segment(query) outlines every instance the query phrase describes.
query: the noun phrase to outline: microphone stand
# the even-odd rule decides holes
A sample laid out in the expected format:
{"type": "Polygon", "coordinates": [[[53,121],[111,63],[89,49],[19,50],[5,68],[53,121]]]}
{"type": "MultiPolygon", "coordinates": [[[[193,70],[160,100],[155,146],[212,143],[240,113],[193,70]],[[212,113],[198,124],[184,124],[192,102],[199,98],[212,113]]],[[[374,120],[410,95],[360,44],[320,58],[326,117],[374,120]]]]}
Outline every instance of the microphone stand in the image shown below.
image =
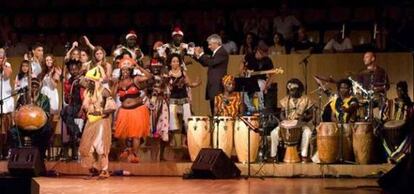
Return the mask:
{"type": "Polygon", "coordinates": [[[307,72],[309,60],[308,60],[312,55],[311,53],[309,54],[303,59],[299,62],[299,64],[303,64],[304,66],[304,77],[305,81],[304,86],[305,94],[307,94],[308,83],[307,81],[308,79],[307,72]]]}
{"type": "MultiPolygon", "coordinates": [[[[244,102],[244,95],[246,92],[255,92],[260,91],[260,89],[258,85],[257,80],[255,80],[251,78],[235,78],[236,87],[235,91],[237,91],[241,92],[242,97],[241,98],[242,102],[244,102]]],[[[248,168],[248,174],[246,178],[247,180],[250,176],[250,130],[254,130],[256,132],[259,130],[250,123],[250,122],[245,120],[242,116],[238,115],[237,118],[241,120],[244,124],[245,123],[248,128],[247,133],[248,138],[247,142],[248,152],[248,162],[247,160],[248,168]]]]}
{"type": "Polygon", "coordinates": [[[216,116],[213,116],[213,120],[215,124],[216,136],[216,140],[215,138],[216,142],[216,149],[220,149],[219,146],[219,125],[220,119],[219,121],[218,115],[214,115],[216,116]]]}
{"type": "MultiPolygon", "coordinates": [[[[345,160],[344,157],[344,150],[343,152],[344,146],[344,141],[343,139],[345,134],[344,129],[344,122],[343,115],[339,114],[340,116],[339,120],[340,124],[339,131],[339,149],[338,160],[340,164],[355,164],[354,162],[345,160]]],[[[343,114],[345,114],[344,112],[343,114]]]]}
{"type": "Polygon", "coordinates": [[[238,115],[237,118],[241,120],[248,128],[247,132],[248,134],[247,140],[248,154],[247,159],[248,157],[247,161],[248,167],[248,173],[247,177],[244,178],[246,179],[250,178],[251,175],[250,174],[251,163],[250,162],[250,154],[251,156],[250,149],[250,130],[254,130],[252,131],[257,132],[258,130],[258,128],[254,127],[251,123],[242,117],[243,116],[238,115]]]}

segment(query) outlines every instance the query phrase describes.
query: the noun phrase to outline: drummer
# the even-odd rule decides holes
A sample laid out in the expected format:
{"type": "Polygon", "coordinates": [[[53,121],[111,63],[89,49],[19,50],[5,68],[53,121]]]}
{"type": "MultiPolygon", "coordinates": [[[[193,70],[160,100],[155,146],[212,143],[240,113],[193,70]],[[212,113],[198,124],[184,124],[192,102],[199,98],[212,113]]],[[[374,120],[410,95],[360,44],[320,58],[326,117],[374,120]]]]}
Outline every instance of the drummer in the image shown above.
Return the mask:
{"type": "MultiPolygon", "coordinates": [[[[15,148],[18,147],[22,147],[24,143],[22,140],[25,139],[26,141],[26,137],[30,137],[31,141],[31,145],[37,147],[40,153],[41,159],[44,160],[45,156],[45,152],[49,143],[52,134],[51,125],[48,118],[45,125],[39,129],[29,133],[20,129],[16,126],[9,129],[10,139],[10,146],[15,148]]],[[[49,119],[50,113],[50,103],[48,97],[40,93],[41,83],[38,78],[32,78],[31,83],[31,97],[32,95],[34,105],[35,105],[43,109],[49,119]]],[[[19,111],[19,108],[25,105],[30,103],[30,99],[25,98],[28,95],[23,95],[19,97],[17,103],[17,107],[16,111],[19,111]]]]}
{"type": "Polygon", "coordinates": [[[346,79],[340,79],[337,84],[337,88],[338,96],[337,96],[329,103],[329,107],[331,110],[331,122],[344,123],[352,123],[356,121],[356,115],[358,107],[358,102],[357,98],[353,95],[352,90],[352,83],[350,80],[346,79]]]}
{"type": "MultiPolygon", "coordinates": [[[[386,141],[383,141],[383,145],[388,155],[391,162],[397,162],[401,160],[405,155],[409,149],[410,145],[408,145],[407,136],[409,134],[409,130],[412,129],[412,123],[413,125],[412,119],[413,103],[408,94],[408,85],[406,81],[401,81],[397,83],[396,89],[397,93],[397,98],[394,99],[394,109],[392,117],[391,115],[391,120],[396,121],[406,121],[401,130],[402,136],[402,142],[397,149],[390,148],[386,141]]],[[[387,126],[387,124],[384,125],[387,126]]]]}
{"type": "MultiPolygon", "coordinates": [[[[359,72],[357,77],[357,81],[361,84],[364,89],[369,90],[374,92],[373,99],[373,108],[380,108],[378,114],[373,115],[373,117],[382,121],[386,118],[386,113],[382,111],[385,107],[386,98],[386,94],[390,87],[388,75],[384,69],[377,64],[376,60],[376,56],[374,52],[369,51],[364,54],[363,58],[363,62],[365,66],[365,69],[359,72]]],[[[366,109],[370,108],[369,107],[369,103],[365,103],[366,109]]]]}
{"type": "Polygon", "coordinates": [[[241,99],[240,93],[234,91],[235,87],[235,83],[234,76],[230,75],[227,75],[222,78],[222,83],[224,90],[223,92],[215,96],[215,101],[214,99],[215,105],[215,111],[214,115],[217,116],[229,116],[234,118],[238,115],[240,111],[241,99]]]}
{"type": "MultiPolygon", "coordinates": [[[[280,102],[282,110],[281,113],[281,120],[297,120],[302,126],[302,135],[301,144],[300,148],[301,152],[300,154],[303,162],[309,162],[308,154],[308,150],[312,133],[313,128],[314,128],[310,121],[312,120],[313,114],[313,103],[309,97],[303,95],[304,89],[304,85],[299,79],[293,78],[287,82],[286,86],[288,93],[280,102]]],[[[271,152],[270,157],[276,162],[277,150],[279,142],[280,133],[279,135],[280,125],[271,132],[271,152]]]]}

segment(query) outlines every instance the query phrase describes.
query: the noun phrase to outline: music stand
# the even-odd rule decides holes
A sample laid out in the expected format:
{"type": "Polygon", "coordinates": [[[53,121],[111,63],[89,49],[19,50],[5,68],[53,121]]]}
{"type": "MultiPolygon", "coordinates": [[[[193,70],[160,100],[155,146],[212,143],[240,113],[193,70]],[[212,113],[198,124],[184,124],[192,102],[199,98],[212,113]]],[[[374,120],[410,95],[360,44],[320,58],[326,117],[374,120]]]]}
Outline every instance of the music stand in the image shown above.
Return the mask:
{"type": "MultiPolygon", "coordinates": [[[[235,91],[240,92],[241,92],[241,101],[244,102],[244,96],[245,92],[259,92],[260,90],[258,83],[256,78],[243,78],[239,77],[241,78],[235,78],[235,91]]],[[[246,178],[249,178],[250,176],[250,130],[256,131],[258,129],[253,128],[251,123],[250,123],[244,119],[240,116],[239,115],[240,120],[244,122],[248,128],[248,137],[247,135],[248,140],[247,144],[248,152],[247,160],[248,168],[248,174],[246,178]]]]}

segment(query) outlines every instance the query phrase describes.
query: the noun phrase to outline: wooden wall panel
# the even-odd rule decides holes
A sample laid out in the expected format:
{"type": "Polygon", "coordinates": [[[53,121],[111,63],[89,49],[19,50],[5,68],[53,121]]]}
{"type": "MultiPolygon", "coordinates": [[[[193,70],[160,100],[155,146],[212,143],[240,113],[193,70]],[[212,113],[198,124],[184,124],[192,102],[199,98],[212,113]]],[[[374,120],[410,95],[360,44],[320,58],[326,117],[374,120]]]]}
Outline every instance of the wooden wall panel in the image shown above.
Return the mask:
{"type": "MultiPolygon", "coordinates": [[[[317,93],[313,92],[317,87],[312,75],[332,76],[336,79],[345,78],[349,75],[354,75],[364,68],[362,60],[363,53],[351,53],[349,54],[315,54],[309,57],[307,69],[308,81],[308,94],[315,100],[317,100],[317,93]]],[[[407,80],[409,87],[409,91],[411,98],[413,95],[413,77],[414,73],[413,64],[413,56],[409,53],[377,53],[377,63],[388,72],[391,83],[391,88],[387,96],[394,99],[396,95],[395,88],[395,84],[401,80],[407,80]]],[[[289,55],[276,55],[271,57],[275,67],[280,67],[284,69],[285,73],[281,75],[276,75],[274,81],[278,83],[278,99],[281,99],[286,93],[285,85],[288,80],[294,77],[304,81],[304,64],[299,64],[307,55],[305,54],[293,54],[289,55]]],[[[192,89],[193,111],[195,115],[210,115],[208,102],[205,99],[205,89],[207,77],[207,68],[203,67],[195,61],[191,59],[186,59],[193,61],[188,66],[188,74],[193,81],[199,76],[203,83],[198,87],[192,89]]],[[[238,55],[232,55],[229,62],[228,73],[234,75],[238,74],[240,64],[242,60],[242,56],[238,55]]],[[[9,58],[13,68],[13,76],[12,84],[14,84],[14,78],[18,71],[19,64],[22,58],[9,58]]],[[[62,63],[62,57],[57,57],[58,64],[62,63]]],[[[335,86],[331,83],[330,87],[335,90],[335,86]]],[[[324,96],[323,101],[327,100],[324,96]]]]}

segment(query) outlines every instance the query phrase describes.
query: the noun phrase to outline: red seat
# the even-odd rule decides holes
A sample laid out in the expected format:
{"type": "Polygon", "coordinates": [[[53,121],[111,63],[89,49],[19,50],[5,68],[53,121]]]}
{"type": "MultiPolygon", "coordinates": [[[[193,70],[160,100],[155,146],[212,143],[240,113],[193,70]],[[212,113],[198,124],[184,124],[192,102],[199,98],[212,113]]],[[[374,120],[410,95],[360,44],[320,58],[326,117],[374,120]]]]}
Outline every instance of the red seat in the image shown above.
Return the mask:
{"type": "Polygon", "coordinates": [[[103,27],[105,23],[106,19],[106,16],[105,12],[91,12],[93,13],[89,13],[86,17],[86,20],[87,26],[92,27],[103,27]]]}
{"type": "Polygon", "coordinates": [[[33,26],[33,15],[31,14],[16,14],[14,20],[14,26],[17,28],[29,28],[33,26]]]}
{"type": "Polygon", "coordinates": [[[67,28],[77,28],[81,27],[82,23],[83,20],[84,22],[84,19],[81,14],[73,13],[68,13],[70,14],[66,14],[62,15],[62,24],[61,22],[62,27],[67,28]]]}
{"type": "Polygon", "coordinates": [[[392,6],[394,7],[388,6],[384,8],[384,15],[387,17],[397,21],[401,19],[402,13],[402,11],[400,7],[392,6]]]}
{"type": "Polygon", "coordinates": [[[174,18],[174,14],[176,13],[170,11],[166,11],[164,12],[160,12],[160,17],[159,17],[160,19],[159,24],[163,26],[165,26],[170,25],[174,18]]]}
{"type": "Polygon", "coordinates": [[[133,19],[134,24],[138,26],[145,25],[149,25],[154,24],[155,20],[155,14],[152,12],[138,12],[134,14],[133,19]]]}
{"type": "Polygon", "coordinates": [[[350,20],[351,16],[351,12],[350,8],[342,7],[333,7],[329,9],[329,13],[328,16],[330,22],[344,22],[350,20]]]}
{"type": "Polygon", "coordinates": [[[304,22],[309,23],[317,23],[325,21],[326,11],[322,9],[305,9],[303,13],[303,18],[304,22]]]}
{"type": "Polygon", "coordinates": [[[375,8],[369,7],[360,7],[362,8],[357,8],[354,10],[354,14],[353,21],[360,22],[367,22],[375,20],[376,15],[376,11],[375,8]]]}
{"type": "Polygon", "coordinates": [[[128,25],[129,23],[129,17],[130,19],[129,13],[125,12],[116,12],[118,13],[113,13],[109,14],[109,22],[110,26],[117,27],[123,27],[128,25]]]}
{"type": "Polygon", "coordinates": [[[48,29],[57,27],[59,24],[59,16],[56,14],[43,14],[38,16],[37,23],[38,27],[45,29],[48,29]]]}

